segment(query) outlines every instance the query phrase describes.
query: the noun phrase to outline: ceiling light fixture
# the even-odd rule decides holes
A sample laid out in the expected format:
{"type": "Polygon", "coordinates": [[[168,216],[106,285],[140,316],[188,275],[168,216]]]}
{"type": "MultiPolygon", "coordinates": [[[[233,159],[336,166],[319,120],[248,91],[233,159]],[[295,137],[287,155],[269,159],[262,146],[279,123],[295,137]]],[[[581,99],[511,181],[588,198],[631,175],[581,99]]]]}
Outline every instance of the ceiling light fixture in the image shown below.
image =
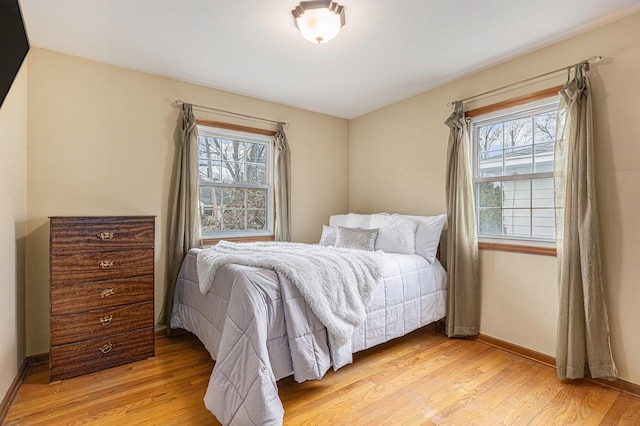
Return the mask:
{"type": "Polygon", "coordinates": [[[344,7],[330,0],[318,0],[314,1],[302,1],[292,12],[296,26],[299,30],[304,38],[316,44],[320,44],[328,42],[337,36],[341,28],[345,23],[344,7]]]}

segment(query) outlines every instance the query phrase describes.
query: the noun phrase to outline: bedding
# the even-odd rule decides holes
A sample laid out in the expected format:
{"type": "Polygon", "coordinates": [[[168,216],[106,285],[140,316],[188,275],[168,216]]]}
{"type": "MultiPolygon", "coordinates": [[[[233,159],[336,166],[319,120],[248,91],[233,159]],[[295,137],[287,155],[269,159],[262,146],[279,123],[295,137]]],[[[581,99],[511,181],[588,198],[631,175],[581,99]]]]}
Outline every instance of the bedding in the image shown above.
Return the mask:
{"type": "Polygon", "coordinates": [[[442,232],[448,215],[444,214],[433,216],[420,216],[382,213],[372,214],[360,214],[351,213],[343,215],[330,215],[329,226],[337,228],[341,226],[351,228],[378,229],[378,238],[374,249],[383,251],[409,254],[416,253],[431,262],[436,258],[442,232]],[[407,224],[411,226],[414,233],[408,233],[406,229],[407,224]],[[407,234],[415,239],[407,243],[407,234]]]}
{"type": "Polygon", "coordinates": [[[378,287],[382,280],[382,259],[383,253],[306,244],[283,242],[274,242],[234,243],[222,241],[216,245],[200,252],[197,259],[197,267],[200,290],[205,295],[210,288],[217,270],[220,266],[231,263],[272,269],[293,283],[311,309],[324,325],[336,344],[341,345],[347,343],[354,331],[366,318],[366,308],[369,304],[374,289],[378,287]]]}
{"type": "Polygon", "coordinates": [[[378,230],[378,235],[375,242],[375,249],[389,252],[404,254],[412,254],[416,253],[416,230],[418,225],[416,221],[402,217],[394,217],[384,223],[378,230]]]}
{"type": "Polygon", "coordinates": [[[349,228],[345,227],[338,227],[336,235],[335,247],[371,251],[375,250],[375,244],[378,233],[378,229],[349,228]]]}
{"type": "Polygon", "coordinates": [[[319,244],[325,246],[335,246],[337,234],[337,227],[331,226],[323,225],[323,228],[319,244]]]}
{"type": "MultiPolygon", "coordinates": [[[[304,298],[299,289],[282,270],[230,263],[220,264],[209,283],[201,283],[198,277],[197,258],[200,250],[192,249],[185,258],[177,281],[171,327],[187,329],[199,338],[216,361],[204,400],[207,407],[224,424],[282,424],[283,409],[277,394],[276,380],[293,374],[296,381],[319,380],[331,366],[336,370],[352,361],[352,354],[403,335],[444,317],[446,302],[446,273],[437,259],[430,261],[418,254],[384,253],[382,260],[382,282],[373,289],[363,322],[355,328],[351,337],[345,341],[333,339],[304,298]],[[200,290],[201,284],[207,290],[204,295],[200,290]]],[[[359,225],[371,225],[372,219],[359,215],[359,225]]]]}

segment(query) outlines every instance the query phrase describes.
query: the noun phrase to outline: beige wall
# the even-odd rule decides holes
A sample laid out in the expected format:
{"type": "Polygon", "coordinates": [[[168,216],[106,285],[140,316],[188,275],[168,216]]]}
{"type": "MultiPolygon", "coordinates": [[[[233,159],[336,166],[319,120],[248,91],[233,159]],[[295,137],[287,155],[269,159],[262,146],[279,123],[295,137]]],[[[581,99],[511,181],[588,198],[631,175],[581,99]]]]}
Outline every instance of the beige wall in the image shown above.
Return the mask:
{"type": "Polygon", "coordinates": [[[0,366],[0,398],[4,396],[14,379],[25,357],[24,267],[24,245],[27,202],[26,195],[27,177],[26,173],[27,161],[27,65],[25,61],[0,109],[0,137],[2,152],[0,159],[0,292],[0,366]]]}
{"type": "MultiPolygon", "coordinates": [[[[637,105],[640,92],[640,14],[636,14],[483,71],[353,120],[350,124],[350,210],[357,212],[391,211],[420,214],[439,213],[445,211],[444,180],[448,130],[443,123],[451,111],[446,105],[449,101],[463,98],[556,69],[595,55],[601,55],[606,59],[592,69],[591,76],[595,99],[597,187],[603,243],[604,273],[606,281],[614,355],[621,379],[640,384],[640,340],[637,333],[640,316],[639,301],[640,251],[640,134],[637,105]]],[[[552,257],[489,251],[481,251],[482,302],[481,333],[554,356],[557,308],[557,293],[555,281],[556,259],[552,257]]],[[[561,72],[557,77],[474,103],[474,107],[563,83],[565,75],[561,72]]]]}
{"type": "MultiPolygon", "coordinates": [[[[28,189],[27,286],[27,351],[29,355],[48,352],[48,314],[49,310],[48,271],[48,215],[156,215],[156,317],[163,303],[165,259],[164,251],[168,196],[174,151],[173,137],[180,110],[169,105],[171,101],[179,99],[198,104],[291,123],[286,131],[292,155],[292,239],[301,242],[318,242],[321,226],[333,212],[348,210],[348,124],[345,120],[229,93],[39,49],[30,51],[29,66],[28,126],[29,136],[28,189]]],[[[196,111],[196,117],[223,120],[227,118],[196,111]]],[[[241,123],[259,128],[260,122],[241,123]]]]}

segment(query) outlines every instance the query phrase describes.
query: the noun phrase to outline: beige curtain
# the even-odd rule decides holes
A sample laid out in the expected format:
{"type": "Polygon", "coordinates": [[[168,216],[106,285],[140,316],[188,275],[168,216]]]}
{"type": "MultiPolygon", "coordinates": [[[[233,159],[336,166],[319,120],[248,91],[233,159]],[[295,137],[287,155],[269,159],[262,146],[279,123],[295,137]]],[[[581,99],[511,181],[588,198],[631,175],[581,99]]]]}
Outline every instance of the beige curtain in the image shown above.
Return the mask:
{"type": "Polygon", "coordinates": [[[478,272],[478,252],[473,189],[469,159],[469,139],[462,102],[456,101],[454,111],[445,123],[450,129],[448,153],[446,190],[448,219],[447,238],[448,306],[446,326],[446,332],[449,337],[478,335],[479,331],[480,311],[480,286],[478,272]]]}
{"type": "Polygon", "coordinates": [[[166,282],[165,301],[160,319],[163,324],[169,326],[172,309],[176,281],[183,259],[190,248],[201,246],[200,229],[200,217],[198,209],[198,134],[194,115],[190,104],[183,104],[180,122],[181,128],[176,130],[176,150],[169,203],[166,282]]]}
{"type": "Polygon", "coordinates": [[[275,153],[274,192],[275,218],[274,240],[278,241],[290,241],[290,216],[291,204],[290,199],[291,177],[290,152],[287,140],[282,123],[278,123],[276,129],[276,133],[274,137],[275,153]]]}
{"type": "Polygon", "coordinates": [[[599,229],[596,203],[593,149],[594,140],[592,103],[589,82],[585,68],[582,64],[574,66],[575,77],[560,91],[561,99],[559,106],[554,168],[557,238],[559,307],[556,359],[557,374],[559,378],[583,378],[587,370],[592,377],[615,377],[617,373],[612,354],[601,262],[599,229]]]}

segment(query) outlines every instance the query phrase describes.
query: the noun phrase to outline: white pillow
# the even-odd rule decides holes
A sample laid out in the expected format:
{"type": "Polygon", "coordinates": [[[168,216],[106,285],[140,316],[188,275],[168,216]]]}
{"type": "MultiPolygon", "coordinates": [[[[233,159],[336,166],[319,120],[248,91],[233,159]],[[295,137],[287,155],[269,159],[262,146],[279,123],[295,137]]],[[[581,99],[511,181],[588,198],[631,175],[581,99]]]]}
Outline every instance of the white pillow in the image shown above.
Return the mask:
{"type": "Polygon", "coordinates": [[[354,228],[338,227],[335,246],[336,247],[355,249],[371,251],[375,250],[375,243],[378,232],[378,229],[370,229],[354,228]]]}
{"type": "Polygon", "coordinates": [[[345,214],[341,215],[331,215],[329,219],[329,225],[334,227],[341,226],[347,226],[347,217],[349,217],[345,214]]]}
{"type": "Polygon", "coordinates": [[[408,254],[415,254],[416,250],[416,230],[418,226],[418,222],[410,219],[399,217],[393,217],[386,226],[380,228],[378,234],[375,245],[375,249],[393,253],[408,254]]]}
{"type": "Polygon", "coordinates": [[[331,215],[329,219],[329,226],[341,226],[353,228],[358,227],[365,229],[379,228],[387,225],[391,219],[391,215],[387,213],[366,214],[362,214],[348,213],[350,214],[336,215],[331,215]]]}
{"type": "Polygon", "coordinates": [[[370,228],[382,228],[387,226],[391,223],[392,219],[392,215],[385,213],[370,214],[370,228]]]}
{"type": "Polygon", "coordinates": [[[371,218],[371,214],[360,214],[350,213],[347,215],[347,219],[345,227],[354,228],[370,229],[371,218]]]}
{"type": "Polygon", "coordinates": [[[329,226],[323,225],[323,229],[319,244],[323,246],[335,246],[338,228],[334,226],[329,226]]]}
{"type": "Polygon", "coordinates": [[[440,241],[443,228],[447,218],[447,214],[443,214],[435,216],[414,216],[413,218],[418,221],[418,226],[416,231],[415,252],[423,257],[432,264],[434,261],[440,241]]]}

